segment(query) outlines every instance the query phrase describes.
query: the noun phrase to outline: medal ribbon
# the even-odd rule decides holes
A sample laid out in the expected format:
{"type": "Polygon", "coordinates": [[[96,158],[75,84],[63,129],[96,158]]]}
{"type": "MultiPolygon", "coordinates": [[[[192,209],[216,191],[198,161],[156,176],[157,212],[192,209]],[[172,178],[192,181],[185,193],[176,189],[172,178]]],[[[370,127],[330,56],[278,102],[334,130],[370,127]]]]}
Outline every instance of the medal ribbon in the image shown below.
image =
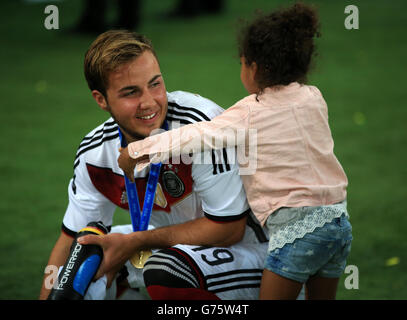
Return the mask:
{"type": "MultiPolygon", "coordinates": [[[[148,179],[147,184],[144,200],[142,213],[141,213],[136,184],[132,182],[124,174],[125,184],[126,190],[133,231],[142,231],[147,230],[154,202],[156,190],[158,182],[161,167],[161,163],[154,164],[153,162],[150,166],[150,171],[148,179]]],[[[118,130],[120,139],[121,147],[124,148],[127,146],[126,140],[118,126],[118,130]]],[[[168,124],[166,120],[165,120],[162,127],[163,129],[168,130],[168,124]]]]}

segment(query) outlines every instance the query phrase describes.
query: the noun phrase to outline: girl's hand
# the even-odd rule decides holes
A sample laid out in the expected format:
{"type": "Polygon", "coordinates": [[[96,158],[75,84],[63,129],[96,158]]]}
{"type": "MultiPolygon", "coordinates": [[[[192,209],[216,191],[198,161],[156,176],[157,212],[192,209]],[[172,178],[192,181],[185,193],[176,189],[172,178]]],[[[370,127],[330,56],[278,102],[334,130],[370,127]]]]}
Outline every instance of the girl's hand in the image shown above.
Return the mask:
{"type": "Polygon", "coordinates": [[[128,148],[127,147],[125,148],[121,148],[119,149],[120,155],[118,159],[118,162],[119,166],[130,181],[134,183],[135,181],[134,174],[134,170],[137,163],[137,160],[131,158],[128,152],[128,148]]]}

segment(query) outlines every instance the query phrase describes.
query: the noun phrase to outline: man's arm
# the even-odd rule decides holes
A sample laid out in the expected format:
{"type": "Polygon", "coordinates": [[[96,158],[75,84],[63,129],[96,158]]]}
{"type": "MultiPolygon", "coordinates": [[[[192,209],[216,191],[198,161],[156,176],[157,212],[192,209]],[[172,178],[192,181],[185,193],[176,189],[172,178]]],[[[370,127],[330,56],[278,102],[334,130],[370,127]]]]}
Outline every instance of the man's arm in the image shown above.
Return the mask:
{"type": "MultiPolygon", "coordinates": [[[[47,265],[52,265],[58,268],[63,265],[64,265],[67,258],[69,254],[69,251],[73,241],[73,239],[62,232],[61,233],[52,251],[47,265]]],[[[42,286],[39,297],[40,300],[44,300],[47,299],[51,289],[46,287],[46,280],[49,275],[44,275],[42,286]]]]}
{"type": "Polygon", "coordinates": [[[145,248],[141,247],[141,249],[160,248],[164,248],[173,246],[177,244],[184,244],[208,246],[227,247],[241,241],[244,235],[246,222],[246,217],[236,221],[221,223],[215,222],[205,217],[192,220],[184,223],[166,227],[154,229],[143,234],[141,232],[131,233],[130,236],[130,241],[135,244],[140,243],[146,244],[145,248]]]}
{"type": "Polygon", "coordinates": [[[246,217],[236,221],[221,223],[215,222],[205,217],[179,224],[145,231],[134,232],[129,234],[110,234],[103,236],[96,236],[88,235],[77,239],[82,244],[96,244],[102,246],[104,253],[104,257],[100,268],[96,276],[97,279],[105,274],[113,273],[121,267],[133,254],[139,250],[165,248],[173,246],[177,244],[183,244],[209,246],[218,246],[222,247],[229,246],[238,242],[243,238],[245,230],[246,221],[246,217]]]}

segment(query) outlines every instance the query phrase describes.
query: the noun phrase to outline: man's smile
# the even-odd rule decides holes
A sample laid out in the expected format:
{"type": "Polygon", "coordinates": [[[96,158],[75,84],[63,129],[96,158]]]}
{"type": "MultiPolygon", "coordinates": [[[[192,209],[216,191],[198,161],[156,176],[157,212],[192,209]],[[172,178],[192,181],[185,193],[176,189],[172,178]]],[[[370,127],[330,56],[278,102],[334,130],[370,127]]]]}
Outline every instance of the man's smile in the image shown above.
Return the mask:
{"type": "Polygon", "coordinates": [[[153,118],[157,115],[157,112],[151,114],[149,115],[136,117],[139,119],[145,120],[149,120],[153,118]]]}

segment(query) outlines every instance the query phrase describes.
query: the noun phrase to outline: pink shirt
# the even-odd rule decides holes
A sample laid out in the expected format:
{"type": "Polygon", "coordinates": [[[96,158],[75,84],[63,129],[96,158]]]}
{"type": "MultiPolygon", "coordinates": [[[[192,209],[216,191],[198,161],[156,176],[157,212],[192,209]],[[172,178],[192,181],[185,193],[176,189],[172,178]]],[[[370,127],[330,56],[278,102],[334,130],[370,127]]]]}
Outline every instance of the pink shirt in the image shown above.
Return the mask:
{"type": "MultiPolygon", "coordinates": [[[[237,151],[238,162],[249,205],[261,224],[264,224],[268,216],[281,207],[294,207],[327,205],[346,200],[347,176],[333,152],[334,144],[328,122],[327,105],[320,92],[316,87],[291,83],[290,85],[277,88],[267,88],[257,99],[255,94],[246,97],[210,121],[194,123],[129,144],[128,150],[131,157],[137,159],[144,155],[150,155],[150,162],[163,161],[174,155],[186,154],[192,151],[198,152],[204,149],[220,149],[224,147],[238,146],[237,151]]],[[[137,165],[137,171],[142,169],[149,163],[148,160],[137,165]]]]}

